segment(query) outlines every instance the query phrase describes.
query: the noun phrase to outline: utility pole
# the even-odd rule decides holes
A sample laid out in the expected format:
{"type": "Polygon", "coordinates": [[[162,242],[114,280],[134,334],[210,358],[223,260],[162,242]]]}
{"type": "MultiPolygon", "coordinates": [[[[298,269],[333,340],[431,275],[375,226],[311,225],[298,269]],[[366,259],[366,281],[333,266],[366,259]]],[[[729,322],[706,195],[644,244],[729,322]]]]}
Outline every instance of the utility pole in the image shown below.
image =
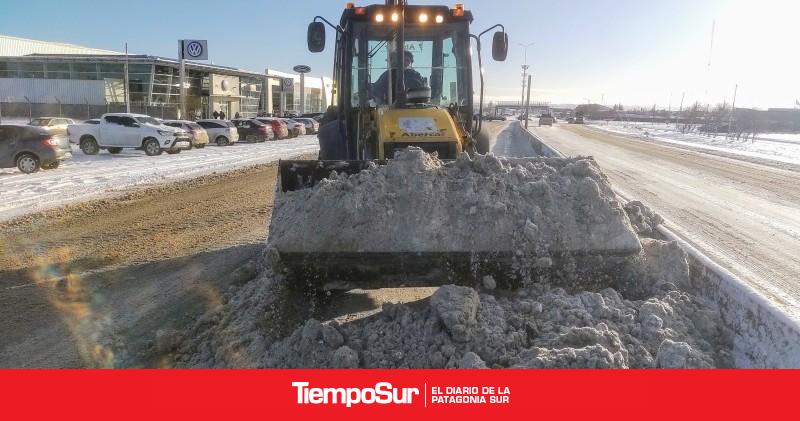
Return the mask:
{"type": "Polygon", "coordinates": [[[680,103],[678,115],[676,116],[675,123],[675,124],[677,128],[678,121],[682,112],[682,107],[685,96],[685,90],[682,94],[680,103]]]}
{"type": "Polygon", "coordinates": [[[522,44],[520,42],[519,46],[523,47],[524,57],[524,63],[522,66],[522,93],[521,98],[520,107],[523,107],[525,102],[525,88],[528,67],[527,62],[527,48],[535,44],[534,43],[522,44]]]}
{"type": "MultiPolygon", "coordinates": [[[[186,101],[185,76],[185,67],[184,48],[184,44],[185,40],[179,40],[179,87],[180,99],[179,114],[178,118],[181,119],[185,117],[186,101]]],[[[163,113],[163,106],[162,108],[162,115],[163,113]]]]}
{"type": "Polygon", "coordinates": [[[129,85],[129,67],[128,48],[128,44],[126,41],[125,46],[125,50],[124,73],[124,90],[126,109],[126,113],[131,113],[130,108],[129,85]]]}
{"type": "Polygon", "coordinates": [[[735,111],[735,105],[736,97],[738,89],[738,82],[735,86],[734,94],[733,97],[731,110],[729,115],[729,119],[728,121],[726,139],[730,134],[734,113],[735,111]]]}
{"type": "Polygon", "coordinates": [[[525,126],[526,130],[528,128],[529,116],[530,94],[531,86],[531,75],[528,75],[527,83],[527,97],[525,105],[525,115],[526,117],[525,122],[525,126]]]}

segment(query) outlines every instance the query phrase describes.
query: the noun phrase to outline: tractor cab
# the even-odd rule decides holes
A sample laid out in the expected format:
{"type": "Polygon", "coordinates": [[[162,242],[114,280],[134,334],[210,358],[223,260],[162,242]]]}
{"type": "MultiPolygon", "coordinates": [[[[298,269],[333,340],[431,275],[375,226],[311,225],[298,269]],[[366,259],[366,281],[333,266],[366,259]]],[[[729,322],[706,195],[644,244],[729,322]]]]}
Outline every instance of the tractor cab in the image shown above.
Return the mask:
{"type": "MultiPolygon", "coordinates": [[[[325,44],[325,22],[336,30],[334,85],[339,128],[334,134],[335,140],[328,139],[321,131],[321,159],[380,160],[391,158],[393,150],[410,146],[417,146],[444,159],[454,159],[461,151],[476,152],[476,146],[472,138],[480,128],[480,121],[474,121],[471,40],[476,40],[480,59],[480,37],[470,34],[471,12],[458,5],[452,9],[446,6],[411,6],[399,1],[389,1],[384,5],[357,7],[348,3],[337,26],[318,16],[309,26],[308,41],[310,52],[323,51],[325,44]],[[336,144],[336,154],[327,154],[331,149],[325,142],[336,144]]],[[[493,47],[495,58],[504,59],[507,48],[507,37],[504,32],[496,32],[493,47]]]]}

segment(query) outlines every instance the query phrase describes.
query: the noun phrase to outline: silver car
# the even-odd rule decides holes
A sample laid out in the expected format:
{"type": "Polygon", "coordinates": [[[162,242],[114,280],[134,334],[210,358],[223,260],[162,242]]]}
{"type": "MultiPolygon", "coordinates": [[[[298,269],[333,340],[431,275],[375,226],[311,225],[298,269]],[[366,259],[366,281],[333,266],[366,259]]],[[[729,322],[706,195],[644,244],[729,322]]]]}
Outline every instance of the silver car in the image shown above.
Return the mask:
{"type": "Polygon", "coordinates": [[[294,121],[301,123],[305,125],[305,134],[316,134],[319,130],[319,122],[311,118],[293,118],[294,121]]]}
{"type": "Polygon", "coordinates": [[[223,146],[232,145],[239,141],[239,135],[237,129],[229,120],[208,119],[204,120],[198,120],[196,123],[200,125],[208,134],[209,143],[215,143],[219,146],[223,146]]]}

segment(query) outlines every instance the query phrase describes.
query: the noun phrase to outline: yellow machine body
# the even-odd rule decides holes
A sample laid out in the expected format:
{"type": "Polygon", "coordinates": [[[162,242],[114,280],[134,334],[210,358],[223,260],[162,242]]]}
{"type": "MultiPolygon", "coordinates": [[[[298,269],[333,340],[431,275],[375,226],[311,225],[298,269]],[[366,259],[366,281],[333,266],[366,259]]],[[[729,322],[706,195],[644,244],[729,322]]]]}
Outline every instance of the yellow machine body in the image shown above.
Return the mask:
{"type": "Polygon", "coordinates": [[[419,147],[427,152],[437,152],[441,159],[453,159],[466,149],[466,136],[460,129],[447,109],[439,107],[402,108],[392,107],[378,107],[375,113],[377,129],[377,156],[380,160],[391,158],[393,151],[411,146],[419,147]]]}

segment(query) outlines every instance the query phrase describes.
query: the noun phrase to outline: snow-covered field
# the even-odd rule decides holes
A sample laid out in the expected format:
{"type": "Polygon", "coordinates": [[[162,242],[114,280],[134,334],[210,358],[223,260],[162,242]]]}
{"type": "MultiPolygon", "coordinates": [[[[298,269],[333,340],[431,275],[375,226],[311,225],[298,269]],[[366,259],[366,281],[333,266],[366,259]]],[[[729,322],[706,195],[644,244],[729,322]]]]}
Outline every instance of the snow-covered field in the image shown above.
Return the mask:
{"type": "Polygon", "coordinates": [[[688,146],[740,155],[746,157],[770,160],[785,163],[800,165],[800,134],[786,134],[770,133],[757,135],[755,139],[741,140],[727,138],[723,135],[710,136],[700,133],[681,133],[675,126],[661,123],[645,123],[613,121],[609,122],[592,122],[590,126],[615,133],[636,135],[642,138],[672,143],[677,145],[688,146]]]}
{"type": "Polygon", "coordinates": [[[73,157],[63,162],[59,168],[30,174],[23,174],[15,168],[0,169],[0,221],[66,204],[110,195],[131,187],[167,182],[195,177],[278,160],[319,150],[315,134],[297,138],[254,144],[240,143],[227,147],[208,146],[202,149],[194,149],[174,155],[164,154],[152,158],[137,150],[125,150],[116,156],[104,151],[94,156],[85,155],[73,144],[73,157]]]}

